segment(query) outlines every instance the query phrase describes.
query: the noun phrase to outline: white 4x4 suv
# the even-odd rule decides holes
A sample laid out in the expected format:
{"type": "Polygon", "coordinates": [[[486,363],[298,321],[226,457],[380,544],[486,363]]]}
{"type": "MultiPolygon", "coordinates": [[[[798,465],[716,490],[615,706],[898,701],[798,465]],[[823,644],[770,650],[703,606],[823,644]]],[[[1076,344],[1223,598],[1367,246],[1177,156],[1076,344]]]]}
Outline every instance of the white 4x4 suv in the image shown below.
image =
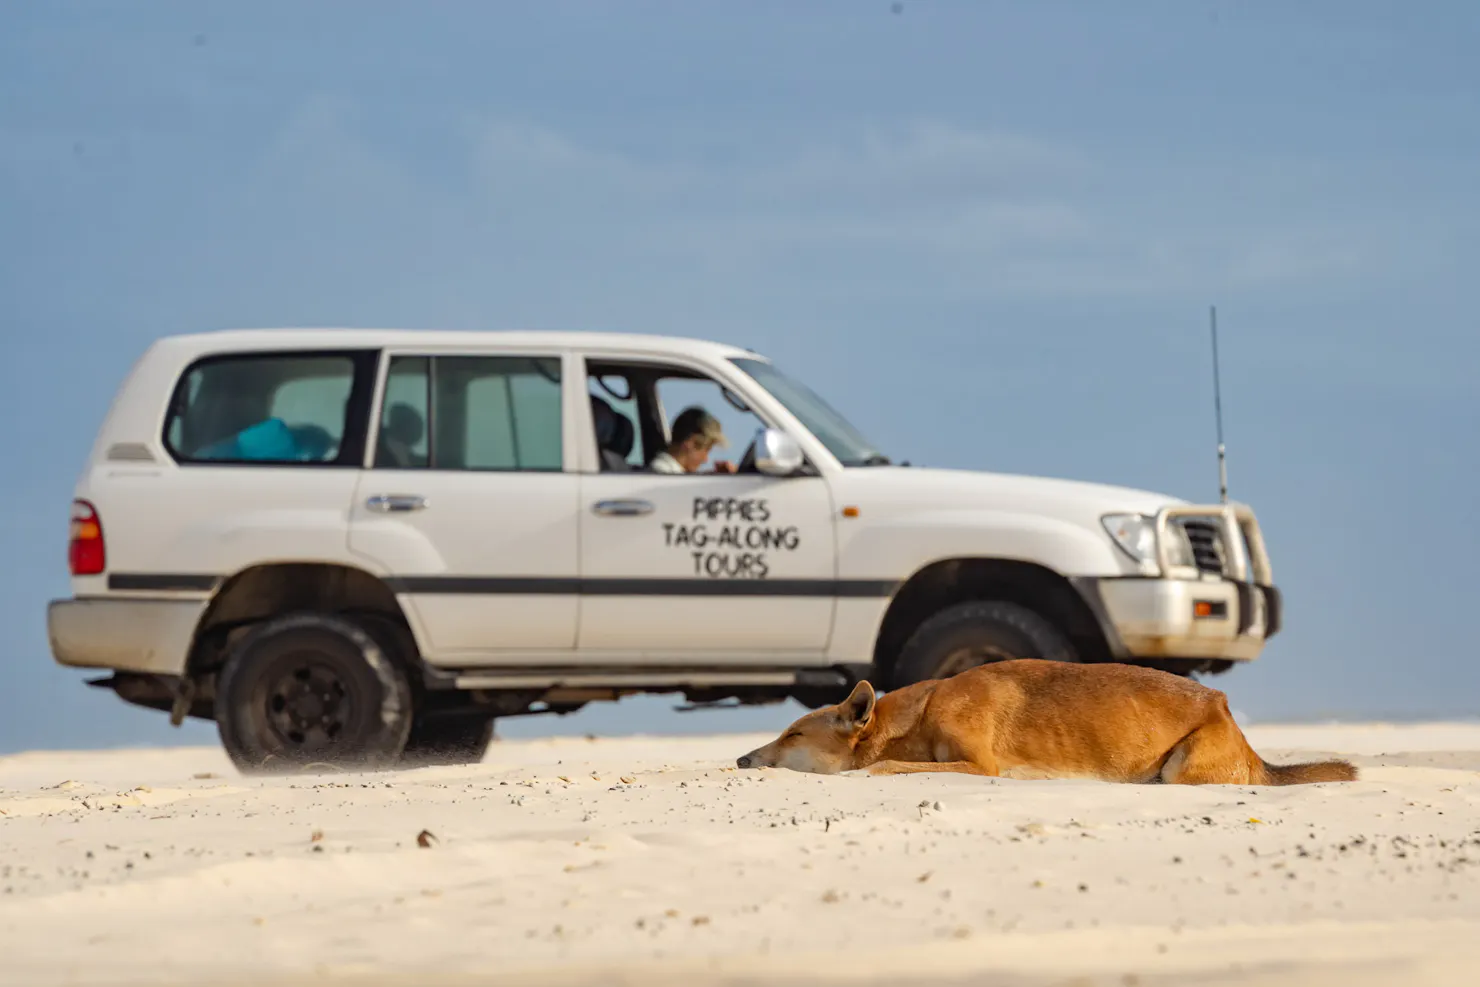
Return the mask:
{"type": "Polygon", "coordinates": [[[133,703],[217,721],[224,747],[243,771],[326,760],[369,765],[482,757],[496,717],[562,711],[635,692],[683,692],[692,702],[833,702],[864,676],[884,689],[1011,657],[1148,663],[1174,672],[1217,671],[1256,657],[1280,623],[1280,602],[1255,516],[1246,506],[1195,506],[1158,494],[1078,482],[893,465],[822,399],[751,350],[701,341],[615,334],[264,330],[177,336],[155,342],[131,371],[108,413],[74,496],[70,550],[73,597],[49,605],[50,646],[59,664],[113,671],[95,682],[133,703]],[[644,467],[668,442],[675,395],[700,390],[708,411],[742,416],[746,447],[735,472],[657,473],[644,467]]]}

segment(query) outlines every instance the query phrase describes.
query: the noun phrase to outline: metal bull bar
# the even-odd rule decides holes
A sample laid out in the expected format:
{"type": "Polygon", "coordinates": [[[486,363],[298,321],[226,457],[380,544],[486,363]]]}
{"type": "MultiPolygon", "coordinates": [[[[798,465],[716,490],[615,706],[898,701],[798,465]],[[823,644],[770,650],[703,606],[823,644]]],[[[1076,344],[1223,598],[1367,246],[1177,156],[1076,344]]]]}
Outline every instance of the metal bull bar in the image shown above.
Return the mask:
{"type": "Polygon", "coordinates": [[[1247,504],[1230,503],[1215,505],[1181,505],[1162,508],[1157,514],[1155,520],[1157,562],[1164,576],[1172,569],[1168,551],[1169,530],[1172,519],[1182,517],[1217,519],[1225,548],[1225,576],[1239,584],[1239,633],[1247,633],[1254,623],[1261,623],[1266,636],[1271,636],[1279,630],[1283,622],[1281,593],[1274,587],[1272,567],[1257,517],[1247,504]]]}
{"type": "Polygon", "coordinates": [[[1222,505],[1185,505],[1164,507],[1157,514],[1155,520],[1157,562],[1163,573],[1172,568],[1167,548],[1171,519],[1180,517],[1217,518],[1221,530],[1224,544],[1231,556],[1225,563],[1232,562],[1232,570],[1224,573],[1241,582],[1252,582],[1267,586],[1273,584],[1272,568],[1258,521],[1252,509],[1243,503],[1222,505]],[[1242,549],[1246,539],[1248,554],[1242,549]]]}

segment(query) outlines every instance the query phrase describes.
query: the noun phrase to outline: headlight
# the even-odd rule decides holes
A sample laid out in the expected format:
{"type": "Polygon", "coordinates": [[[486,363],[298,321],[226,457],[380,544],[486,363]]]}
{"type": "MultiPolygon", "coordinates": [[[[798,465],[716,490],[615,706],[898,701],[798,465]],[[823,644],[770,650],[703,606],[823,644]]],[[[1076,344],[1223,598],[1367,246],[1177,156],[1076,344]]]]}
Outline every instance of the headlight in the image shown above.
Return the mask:
{"type": "Polygon", "coordinates": [[[1101,523],[1118,546],[1135,561],[1142,564],[1153,564],[1156,559],[1156,536],[1154,518],[1139,514],[1117,514],[1104,516],[1101,523]]]}
{"type": "MultiPolygon", "coordinates": [[[[1156,563],[1156,534],[1154,517],[1140,514],[1117,514],[1104,516],[1101,523],[1119,547],[1135,561],[1147,567],[1156,563]]],[[[1174,567],[1196,567],[1193,551],[1185,529],[1180,524],[1168,524],[1166,549],[1168,564],[1174,567]]]]}

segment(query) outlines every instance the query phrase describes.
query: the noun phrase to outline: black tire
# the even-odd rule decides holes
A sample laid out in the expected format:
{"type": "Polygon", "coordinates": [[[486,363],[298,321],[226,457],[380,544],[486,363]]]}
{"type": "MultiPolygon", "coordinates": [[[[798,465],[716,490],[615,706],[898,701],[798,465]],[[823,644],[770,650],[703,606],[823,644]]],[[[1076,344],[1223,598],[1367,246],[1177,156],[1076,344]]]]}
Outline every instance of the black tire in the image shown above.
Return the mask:
{"type": "Polygon", "coordinates": [[[350,769],[373,769],[394,766],[405,746],[413,719],[413,696],[406,676],[392,655],[360,625],[346,618],[314,613],[297,613],[267,620],[244,637],[230,652],[217,683],[215,705],[219,736],[230,759],[244,773],[273,772],[322,763],[350,769]]]}
{"type": "Polygon", "coordinates": [[[487,716],[479,717],[444,715],[419,718],[413,723],[400,763],[409,767],[476,764],[482,760],[494,736],[495,719],[487,716]]]}
{"type": "Polygon", "coordinates": [[[894,666],[892,686],[896,688],[930,679],[945,678],[978,665],[1008,660],[1029,658],[1077,662],[1078,657],[1068,638],[1046,619],[1026,607],[1002,601],[968,601],[945,608],[922,623],[904,645],[894,666]]]}

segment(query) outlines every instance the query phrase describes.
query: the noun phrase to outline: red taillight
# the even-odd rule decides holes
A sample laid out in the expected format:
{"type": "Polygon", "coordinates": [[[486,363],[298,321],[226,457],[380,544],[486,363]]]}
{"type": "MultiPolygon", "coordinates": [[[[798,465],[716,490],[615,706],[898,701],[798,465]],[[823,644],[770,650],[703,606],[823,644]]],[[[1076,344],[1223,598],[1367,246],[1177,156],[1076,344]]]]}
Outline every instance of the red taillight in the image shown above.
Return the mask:
{"type": "Polygon", "coordinates": [[[97,575],[104,572],[106,565],[105,543],[100,519],[93,505],[84,500],[73,500],[69,549],[69,566],[73,576],[97,575]]]}

